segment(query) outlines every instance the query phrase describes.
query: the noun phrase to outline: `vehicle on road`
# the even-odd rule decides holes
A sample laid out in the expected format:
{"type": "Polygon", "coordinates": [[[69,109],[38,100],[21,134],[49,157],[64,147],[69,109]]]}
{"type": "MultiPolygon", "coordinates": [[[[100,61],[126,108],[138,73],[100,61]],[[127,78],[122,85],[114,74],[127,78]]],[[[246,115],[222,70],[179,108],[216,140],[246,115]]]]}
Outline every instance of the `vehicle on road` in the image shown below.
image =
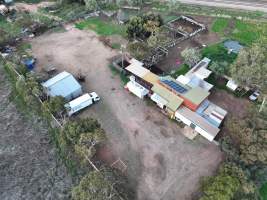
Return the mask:
{"type": "Polygon", "coordinates": [[[91,105],[100,100],[100,97],[96,94],[98,93],[93,92],[91,93],[87,93],[75,99],[64,105],[64,106],[66,109],[69,116],[74,115],[72,114],[76,113],[81,110],[91,105]]]}

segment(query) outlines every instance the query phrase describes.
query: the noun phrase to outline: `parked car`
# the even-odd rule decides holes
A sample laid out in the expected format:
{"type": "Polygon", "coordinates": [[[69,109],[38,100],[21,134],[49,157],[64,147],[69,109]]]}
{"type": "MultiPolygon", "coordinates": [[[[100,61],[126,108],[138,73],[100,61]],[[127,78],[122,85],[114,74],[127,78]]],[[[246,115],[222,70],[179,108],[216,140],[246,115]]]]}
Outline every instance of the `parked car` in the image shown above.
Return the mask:
{"type": "Polygon", "coordinates": [[[258,98],[260,94],[259,91],[254,91],[249,97],[250,100],[252,101],[256,101],[258,98]]]}

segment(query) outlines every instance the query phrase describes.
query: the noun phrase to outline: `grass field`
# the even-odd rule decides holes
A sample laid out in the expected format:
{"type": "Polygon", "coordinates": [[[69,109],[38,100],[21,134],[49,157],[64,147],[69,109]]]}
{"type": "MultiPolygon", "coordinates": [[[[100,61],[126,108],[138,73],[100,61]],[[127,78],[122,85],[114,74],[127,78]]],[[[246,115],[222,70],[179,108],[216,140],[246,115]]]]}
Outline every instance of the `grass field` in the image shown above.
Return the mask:
{"type": "Polygon", "coordinates": [[[266,183],[261,187],[260,191],[261,197],[264,199],[262,200],[267,200],[267,183],[266,183]]]}
{"type": "Polygon", "coordinates": [[[213,32],[215,32],[224,37],[239,41],[240,43],[244,45],[249,46],[258,41],[261,39],[266,41],[267,43],[267,23],[260,22],[258,23],[250,21],[235,20],[231,22],[233,23],[232,27],[229,27],[229,23],[230,19],[218,18],[214,21],[214,22],[211,28],[213,32]],[[228,32],[226,35],[225,30],[230,28],[231,29],[226,32],[228,32]]]}
{"type": "Polygon", "coordinates": [[[176,79],[179,75],[183,75],[187,73],[190,69],[188,65],[184,64],[182,64],[177,70],[170,74],[172,77],[176,79]]]}
{"type": "Polygon", "coordinates": [[[220,33],[224,33],[224,31],[227,27],[229,22],[229,20],[224,18],[219,18],[215,20],[213,24],[211,29],[212,29],[213,32],[220,33]]]}
{"type": "Polygon", "coordinates": [[[267,40],[267,23],[261,23],[247,22],[239,20],[237,20],[235,24],[235,28],[230,36],[232,39],[236,39],[237,40],[241,43],[249,46],[253,43],[261,39],[267,40]]]}
{"type": "Polygon", "coordinates": [[[88,19],[78,23],[76,23],[75,27],[81,30],[90,29],[94,31],[98,34],[103,36],[116,35],[126,36],[126,31],[125,26],[118,25],[111,22],[110,23],[100,20],[102,19],[96,18],[92,18],[88,19]]]}
{"type": "Polygon", "coordinates": [[[217,43],[219,44],[214,44],[207,47],[201,50],[201,53],[203,57],[207,57],[211,59],[212,61],[221,62],[226,62],[230,64],[233,63],[237,56],[237,55],[233,53],[229,54],[228,53],[227,49],[225,48],[224,47],[222,43],[217,43]]]}

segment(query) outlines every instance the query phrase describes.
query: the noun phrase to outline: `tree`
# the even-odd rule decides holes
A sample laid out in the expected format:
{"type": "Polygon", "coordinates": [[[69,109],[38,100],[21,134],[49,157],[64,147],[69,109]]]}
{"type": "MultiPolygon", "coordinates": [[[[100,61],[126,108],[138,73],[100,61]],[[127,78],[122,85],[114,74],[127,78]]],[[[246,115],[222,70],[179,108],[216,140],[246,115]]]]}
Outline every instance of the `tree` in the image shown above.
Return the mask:
{"type": "Polygon", "coordinates": [[[240,153],[240,160],[241,160],[248,165],[255,164],[257,163],[263,165],[267,165],[267,134],[266,129],[267,131],[267,126],[265,112],[258,113],[256,110],[256,106],[252,106],[247,110],[249,110],[246,118],[242,120],[237,119],[233,118],[227,121],[227,126],[230,134],[232,138],[238,145],[238,149],[240,153]]]}
{"type": "Polygon", "coordinates": [[[158,39],[156,35],[152,35],[148,38],[147,42],[149,47],[155,47],[157,45],[158,39]]]}
{"type": "Polygon", "coordinates": [[[89,132],[92,132],[97,129],[100,129],[101,127],[97,120],[90,118],[86,118],[84,119],[79,119],[79,121],[70,121],[64,125],[64,127],[62,131],[65,136],[68,143],[77,144],[79,140],[81,134],[89,132]]]}
{"type": "Polygon", "coordinates": [[[262,111],[266,100],[267,90],[267,48],[263,45],[259,44],[255,44],[250,48],[243,48],[240,52],[237,58],[237,59],[231,67],[230,71],[232,78],[236,81],[241,85],[247,86],[258,89],[262,92],[264,97],[259,111],[262,111]]]}
{"type": "Polygon", "coordinates": [[[113,200],[119,200],[119,198],[117,197],[115,192],[111,185],[108,181],[101,173],[101,172],[100,172],[95,171],[91,172],[87,175],[83,177],[78,186],[74,187],[72,191],[72,196],[73,200],[102,200],[106,199],[113,200]]]}
{"type": "Polygon", "coordinates": [[[184,62],[191,67],[192,67],[200,61],[201,57],[200,53],[197,49],[193,48],[187,48],[185,49],[181,52],[181,56],[184,58],[184,62]]]}
{"type": "Polygon", "coordinates": [[[78,142],[75,146],[75,152],[82,158],[84,163],[94,156],[96,152],[96,150],[95,146],[96,146],[106,141],[106,137],[104,131],[101,129],[95,129],[94,131],[81,134],[78,142]]]}
{"type": "Polygon", "coordinates": [[[208,183],[203,189],[204,196],[199,200],[211,200],[209,199],[216,200],[231,200],[234,196],[235,193],[238,189],[240,185],[238,179],[234,177],[227,175],[223,174],[219,174],[218,176],[210,178],[211,179],[207,180],[208,183]]]}
{"type": "Polygon", "coordinates": [[[84,0],[85,5],[88,10],[97,10],[98,6],[97,0],[84,0]]]}
{"type": "Polygon", "coordinates": [[[204,194],[200,200],[222,200],[220,199],[229,200],[252,199],[256,200],[259,199],[259,194],[256,186],[251,180],[250,174],[249,174],[248,170],[244,170],[240,165],[233,162],[226,161],[220,168],[218,174],[214,177],[209,177],[205,178],[202,182],[202,190],[204,194]]]}
{"type": "Polygon", "coordinates": [[[65,109],[64,106],[66,102],[66,100],[61,96],[54,96],[56,97],[51,97],[46,101],[44,103],[44,110],[48,110],[54,115],[60,115],[64,110],[65,109]]]}
{"type": "Polygon", "coordinates": [[[122,199],[127,200],[134,199],[134,194],[128,187],[129,184],[124,176],[116,170],[108,167],[104,167],[99,171],[94,171],[90,172],[85,176],[83,177],[78,186],[74,187],[72,190],[72,198],[75,200],[120,200],[122,199]]]}
{"type": "Polygon", "coordinates": [[[126,31],[129,38],[134,38],[138,37],[142,39],[146,39],[157,32],[159,27],[163,25],[163,21],[160,15],[152,13],[148,13],[141,16],[135,16],[131,18],[127,26],[127,30],[126,31]]]}
{"type": "Polygon", "coordinates": [[[126,31],[127,35],[129,38],[133,38],[135,39],[137,37],[143,37],[144,33],[143,23],[144,23],[142,18],[138,16],[133,16],[135,17],[132,17],[127,25],[127,29],[126,31]]]}
{"type": "Polygon", "coordinates": [[[211,69],[209,70],[212,70],[216,75],[220,76],[224,75],[227,71],[228,63],[226,62],[221,62],[219,63],[215,61],[213,61],[209,68],[211,69]]]}

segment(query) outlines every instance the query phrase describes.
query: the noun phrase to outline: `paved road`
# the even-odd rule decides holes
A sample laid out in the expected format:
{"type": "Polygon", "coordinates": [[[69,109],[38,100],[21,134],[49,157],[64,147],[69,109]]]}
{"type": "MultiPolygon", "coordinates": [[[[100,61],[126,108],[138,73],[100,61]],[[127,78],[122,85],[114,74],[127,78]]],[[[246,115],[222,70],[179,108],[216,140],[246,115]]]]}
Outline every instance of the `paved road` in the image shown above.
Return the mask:
{"type": "Polygon", "coordinates": [[[180,0],[180,2],[184,3],[201,5],[210,6],[220,7],[224,7],[236,9],[241,9],[255,11],[262,11],[267,13],[267,0],[212,0],[214,1],[206,0],[180,0]]]}

